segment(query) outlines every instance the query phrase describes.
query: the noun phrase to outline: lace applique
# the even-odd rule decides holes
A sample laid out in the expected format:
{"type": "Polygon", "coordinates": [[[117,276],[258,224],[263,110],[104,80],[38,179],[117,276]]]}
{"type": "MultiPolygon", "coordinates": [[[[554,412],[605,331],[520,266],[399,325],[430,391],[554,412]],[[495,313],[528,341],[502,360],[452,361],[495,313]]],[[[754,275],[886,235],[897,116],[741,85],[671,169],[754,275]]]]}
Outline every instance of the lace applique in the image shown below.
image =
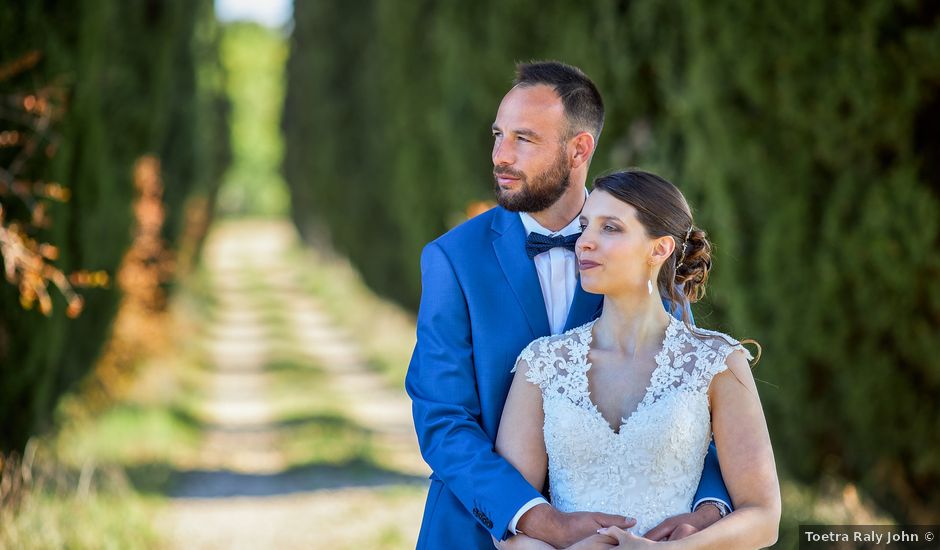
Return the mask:
{"type": "Polygon", "coordinates": [[[549,336],[535,340],[523,350],[517,363],[524,362],[527,369],[525,375],[527,381],[540,387],[544,395],[566,398],[576,405],[583,405],[588,396],[587,376],[573,376],[578,373],[583,374],[588,368],[585,360],[589,350],[592,323],[559,335],[549,336]]]}
{"type": "Polygon", "coordinates": [[[540,388],[543,396],[544,435],[549,464],[550,490],[553,504],[562,511],[589,510],[636,517],[638,522],[633,531],[641,535],[666,518],[689,510],[699,482],[711,434],[710,414],[707,391],[713,377],[727,368],[725,361],[730,353],[743,348],[739,343],[721,333],[696,329],[702,336],[695,335],[680,321],[673,319],[669,323],[646,393],[634,412],[622,422],[619,432],[614,432],[591,400],[588,387],[589,353],[594,321],[560,335],[544,337],[534,341],[521,352],[516,365],[525,369],[526,380],[540,388]]]}

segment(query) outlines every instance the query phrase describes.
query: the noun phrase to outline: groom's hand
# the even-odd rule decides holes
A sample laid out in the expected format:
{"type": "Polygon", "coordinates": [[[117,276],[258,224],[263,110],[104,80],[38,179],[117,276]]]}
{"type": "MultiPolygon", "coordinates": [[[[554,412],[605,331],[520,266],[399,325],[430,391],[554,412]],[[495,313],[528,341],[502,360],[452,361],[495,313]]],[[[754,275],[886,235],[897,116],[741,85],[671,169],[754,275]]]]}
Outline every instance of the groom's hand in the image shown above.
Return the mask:
{"type": "Polygon", "coordinates": [[[705,528],[719,520],[721,516],[717,508],[710,506],[700,506],[695,512],[682,514],[666,519],[644,535],[645,538],[655,541],[669,541],[680,540],[705,528]]]}
{"type": "Polygon", "coordinates": [[[532,538],[541,540],[556,547],[564,548],[595,534],[598,528],[615,526],[624,529],[630,528],[636,524],[635,519],[615,515],[592,512],[582,512],[562,513],[549,504],[542,503],[532,508],[521,517],[517,525],[517,531],[522,532],[532,538]]]}

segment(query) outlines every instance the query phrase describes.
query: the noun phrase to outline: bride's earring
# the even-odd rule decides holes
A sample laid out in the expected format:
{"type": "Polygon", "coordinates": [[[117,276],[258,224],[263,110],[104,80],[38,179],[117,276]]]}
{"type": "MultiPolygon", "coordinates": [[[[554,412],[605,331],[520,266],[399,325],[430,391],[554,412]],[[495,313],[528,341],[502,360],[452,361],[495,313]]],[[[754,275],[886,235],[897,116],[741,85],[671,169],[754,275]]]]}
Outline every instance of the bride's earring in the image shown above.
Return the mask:
{"type": "Polygon", "coordinates": [[[652,260],[649,260],[650,270],[650,275],[648,279],[648,294],[652,295],[653,294],[654,286],[652,280],[652,267],[653,265],[652,260]]]}

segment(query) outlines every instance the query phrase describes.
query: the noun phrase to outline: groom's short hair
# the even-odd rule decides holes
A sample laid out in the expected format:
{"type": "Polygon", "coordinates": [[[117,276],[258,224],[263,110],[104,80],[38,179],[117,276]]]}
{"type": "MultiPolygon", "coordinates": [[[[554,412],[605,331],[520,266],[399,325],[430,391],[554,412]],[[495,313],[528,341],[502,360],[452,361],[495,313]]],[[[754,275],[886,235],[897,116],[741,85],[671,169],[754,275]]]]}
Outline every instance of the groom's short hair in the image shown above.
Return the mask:
{"type": "Polygon", "coordinates": [[[516,64],[516,76],[513,82],[514,86],[526,87],[542,84],[551,86],[561,99],[569,125],[566,139],[581,131],[588,131],[598,141],[604,122],[604,108],[601,96],[595,85],[579,68],[555,61],[535,61],[516,64]]]}

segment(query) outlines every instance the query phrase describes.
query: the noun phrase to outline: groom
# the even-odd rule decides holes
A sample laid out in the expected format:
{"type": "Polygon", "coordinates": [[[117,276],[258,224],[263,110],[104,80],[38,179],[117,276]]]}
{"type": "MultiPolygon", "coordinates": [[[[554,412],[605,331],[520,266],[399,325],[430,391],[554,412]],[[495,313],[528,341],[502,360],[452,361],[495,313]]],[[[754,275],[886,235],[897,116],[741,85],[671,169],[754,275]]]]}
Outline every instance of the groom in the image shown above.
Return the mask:
{"type": "MultiPolygon", "coordinates": [[[[417,342],[406,379],[422,455],[433,471],[417,548],[432,550],[448,548],[492,548],[491,535],[500,541],[520,531],[558,547],[565,547],[605,526],[631,527],[633,520],[589,511],[565,514],[555,509],[506,461],[493,450],[496,433],[518,353],[532,340],[582,325],[599,315],[602,297],[584,292],[580,287],[573,246],[580,230],[577,219],[587,194],[585,187],[589,164],[604,122],[603,102],[595,86],[579,69],[555,62],[519,64],[514,85],[501,102],[493,127],[495,192],[500,206],[472,219],[428,244],[421,255],[422,294],[417,323],[417,342]]],[[[727,513],[728,498],[712,446],[695,501],[696,511],[666,521],[649,533],[651,538],[679,538],[709,525],[727,513]]]]}

